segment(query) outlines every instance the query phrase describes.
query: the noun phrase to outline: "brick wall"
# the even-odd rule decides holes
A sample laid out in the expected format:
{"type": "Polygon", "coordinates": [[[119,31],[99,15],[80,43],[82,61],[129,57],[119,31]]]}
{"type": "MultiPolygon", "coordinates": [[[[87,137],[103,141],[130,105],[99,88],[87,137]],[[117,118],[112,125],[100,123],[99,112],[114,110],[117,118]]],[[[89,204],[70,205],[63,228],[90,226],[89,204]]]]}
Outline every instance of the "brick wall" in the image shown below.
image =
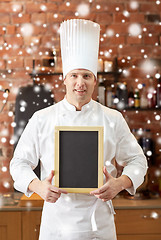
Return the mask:
{"type": "MultiPolygon", "coordinates": [[[[34,58],[38,67],[42,65],[42,60],[51,54],[51,51],[56,50],[58,55],[58,63],[57,70],[61,71],[61,65],[59,43],[59,24],[64,20],[72,18],[83,18],[92,20],[98,22],[101,26],[100,57],[105,60],[114,60],[117,56],[118,60],[119,68],[122,72],[119,81],[126,81],[128,87],[132,85],[135,89],[139,83],[145,83],[148,85],[150,76],[154,77],[156,72],[161,70],[161,5],[160,1],[148,0],[139,0],[135,1],[123,0],[85,0],[81,1],[77,0],[71,0],[67,1],[63,0],[14,0],[0,0],[0,86],[10,90],[8,101],[0,116],[0,175],[10,183],[10,178],[8,170],[9,162],[12,156],[13,148],[12,136],[13,130],[15,98],[20,86],[25,86],[30,83],[32,84],[32,80],[29,74],[32,72],[33,60],[34,58]],[[142,70],[142,63],[149,60],[153,68],[145,67],[142,70]]],[[[161,111],[125,111],[123,113],[131,128],[138,128],[142,127],[151,129],[152,135],[156,145],[157,166],[161,165],[161,121],[155,118],[156,115],[161,116],[161,111]]],[[[44,76],[37,80],[51,85],[54,96],[56,102],[63,98],[65,91],[62,81],[58,76],[44,76]]],[[[12,183],[5,187],[0,184],[0,190],[7,191],[12,188],[12,183]]],[[[0,92],[0,108],[5,99],[0,92]]],[[[97,89],[94,95],[95,100],[97,93],[97,89]]],[[[156,84],[155,77],[154,83],[156,84]]]]}

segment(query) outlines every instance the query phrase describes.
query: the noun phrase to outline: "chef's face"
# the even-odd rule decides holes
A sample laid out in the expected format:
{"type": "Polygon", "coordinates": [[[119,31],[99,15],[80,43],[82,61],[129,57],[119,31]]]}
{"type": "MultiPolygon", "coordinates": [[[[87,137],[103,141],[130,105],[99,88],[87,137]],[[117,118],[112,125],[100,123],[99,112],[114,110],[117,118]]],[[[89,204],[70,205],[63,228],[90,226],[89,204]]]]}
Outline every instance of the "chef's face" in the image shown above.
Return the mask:
{"type": "Polygon", "coordinates": [[[96,84],[96,79],[93,73],[88,70],[82,69],[75,69],[77,70],[73,70],[68,73],[65,78],[64,83],[66,86],[66,97],[69,102],[77,107],[78,106],[80,106],[80,109],[78,108],[79,111],[83,105],[87,103],[91,100],[92,94],[94,90],[94,88],[96,84]]]}

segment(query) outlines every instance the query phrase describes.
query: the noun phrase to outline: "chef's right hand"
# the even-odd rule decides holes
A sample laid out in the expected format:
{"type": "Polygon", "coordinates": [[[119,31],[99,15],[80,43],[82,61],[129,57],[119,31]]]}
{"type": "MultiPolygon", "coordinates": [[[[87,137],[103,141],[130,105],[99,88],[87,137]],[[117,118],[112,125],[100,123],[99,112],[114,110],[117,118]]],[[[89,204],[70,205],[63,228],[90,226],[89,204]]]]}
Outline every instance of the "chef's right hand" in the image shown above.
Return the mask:
{"type": "Polygon", "coordinates": [[[52,170],[50,174],[45,180],[41,181],[39,179],[35,179],[31,182],[29,186],[29,190],[32,191],[36,192],[40,197],[46,201],[51,203],[55,203],[58,200],[62,193],[67,194],[66,190],[60,189],[52,185],[52,180],[54,176],[54,171],[52,170]]]}

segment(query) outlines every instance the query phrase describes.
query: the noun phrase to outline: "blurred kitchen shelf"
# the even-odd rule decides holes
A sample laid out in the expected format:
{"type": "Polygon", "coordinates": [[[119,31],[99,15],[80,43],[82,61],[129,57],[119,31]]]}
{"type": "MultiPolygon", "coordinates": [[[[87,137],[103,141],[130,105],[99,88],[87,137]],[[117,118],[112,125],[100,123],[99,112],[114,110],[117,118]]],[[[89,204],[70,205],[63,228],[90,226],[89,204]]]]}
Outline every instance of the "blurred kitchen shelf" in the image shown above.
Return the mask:
{"type": "MultiPolygon", "coordinates": [[[[161,109],[161,107],[158,108],[158,107],[154,108],[126,108],[120,111],[158,111],[156,110],[160,111],[161,109]]],[[[118,109],[117,108],[117,110],[118,110],[118,109]]]]}
{"type": "MultiPolygon", "coordinates": [[[[40,66],[42,67],[35,66],[35,60],[33,60],[33,69],[32,73],[29,73],[29,75],[33,78],[41,76],[50,76],[59,75],[63,75],[63,73],[61,72],[56,72],[54,71],[54,67],[46,66],[40,66]]],[[[121,74],[122,73],[118,71],[118,62],[117,58],[114,58],[113,65],[113,71],[106,72],[106,71],[101,72],[97,72],[97,75],[109,75],[113,76],[113,83],[118,82],[118,79],[121,74]]],[[[105,80],[105,82],[108,82],[108,80],[105,80]]]]}
{"type": "MultiPolygon", "coordinates": [[[[37,72],[33,73],[33,72],[29,74],[31,77],[43,76],[48,75],[63,75],[63,73],[61,72],[49,72],[43,71],[45,72],[37,72]]],[[[119,77],[120,73],[119,72],[115,72],[111,71],[113,72],[99,72],[96,74],[101,75],[118,75],[119,77]]]]}
{"type": "Polygon", "coordinates": [[[44,76],[58,75],[63,75],[63,73],[61,72],[43,72],[39,73],[32,73],[28,74],[33,78],[33,77],[44,76]]]}

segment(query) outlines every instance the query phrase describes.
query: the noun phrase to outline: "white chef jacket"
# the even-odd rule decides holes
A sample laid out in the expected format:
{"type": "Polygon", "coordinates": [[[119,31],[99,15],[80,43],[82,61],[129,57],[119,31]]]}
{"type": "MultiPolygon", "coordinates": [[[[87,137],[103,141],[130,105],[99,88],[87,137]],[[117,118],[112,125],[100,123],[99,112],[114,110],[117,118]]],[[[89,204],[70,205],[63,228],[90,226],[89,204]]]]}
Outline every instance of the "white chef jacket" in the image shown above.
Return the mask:
{"type": "MultiPolygon", "coordinates": [[[[121,113],[117,111],[106,107],[92,100],[87,104],[82,107],[81,111],[76,111],[75,106],[71,105],[65,98],[57,104],[36,112],[29,121],[23,133],[15,150],[13,158],[10,165],[10,171],[14,181],[14,187],[28,196],[32,194],[28,189],[30,183],[36,176],[33,170],[37,165],[40,158],[41,164],[41,179],[45,179],[54,168],[54,126],[104,126],[104,163],[108,171],[112,176],[116,177],[117,171],[113,159],[116,159],[117,162],[124,167],[122,174],[126,175],[131,179],[133,186],[127,190],[130,194],[134,194],[138,186],[143,182],[147,169],[147,162],[142,150],[134,137],[131,133],[128,126],[121,113]]],[[[75,240],[84,239],[99,239],[112,240],[116,239],[113,213],[114,213],[111,201],[105,203],[93,196],[86,194],[79,194],[69,193],[66,195],[63,193],[56,203],[52,203],[44,202],[41,224],[40,235],[40,240],[65,239],[75,240]]]]}

